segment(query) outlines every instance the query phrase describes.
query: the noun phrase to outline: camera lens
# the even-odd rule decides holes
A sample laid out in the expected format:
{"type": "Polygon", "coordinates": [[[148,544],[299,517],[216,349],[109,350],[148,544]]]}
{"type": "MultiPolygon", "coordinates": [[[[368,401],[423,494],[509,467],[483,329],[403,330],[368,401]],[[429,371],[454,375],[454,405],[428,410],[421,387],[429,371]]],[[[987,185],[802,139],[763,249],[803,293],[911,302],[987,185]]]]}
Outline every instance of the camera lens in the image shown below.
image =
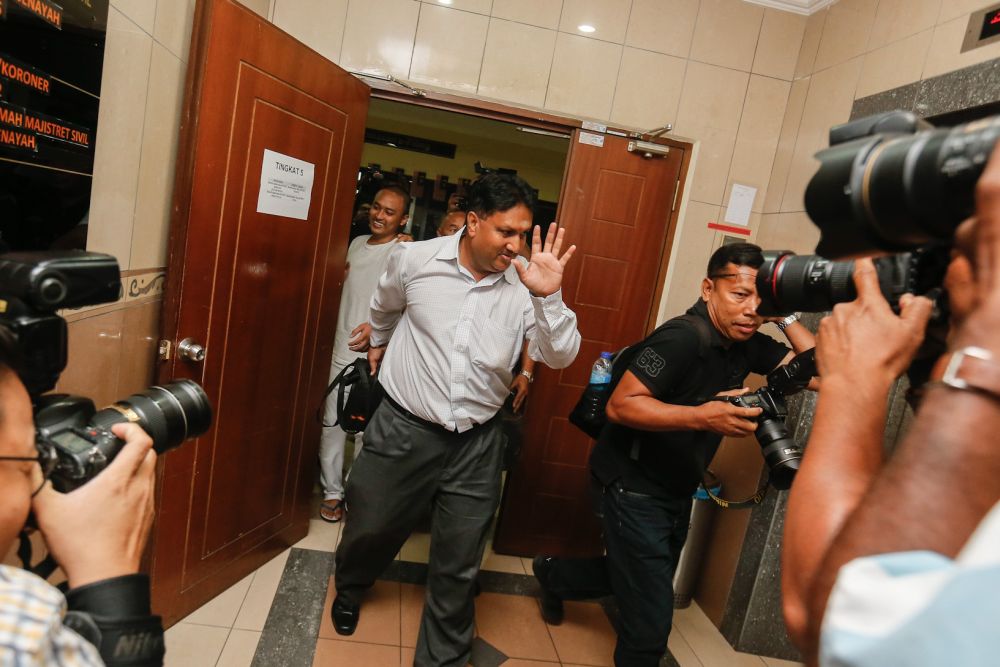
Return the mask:
{"type": "Polygon", "coordinates": [[[829,310],[837,303],[855,300],[856,292],[852,279],[854,265],[853,261],[832,261],[816,256],[798,256],[788,251],[764,251],[764,260],[757,273],[757,288],[761,301],[758,311],[761,316],[772,316],[800,311],[811,312],[821,312],[829,310]]]}
{"type": "Polygon", "coordinates": [[[775,419],[764,419],[759,423],[755,435],[762,449],[762,454],[769,468],[769,476],[770,482],[776,489],[787,490],[791,485],[798,470],[802,455],[801,450],[789,434],[783,421],[775,419]]]}
{"type": "Polygon", "coordinates": [[[835,145],[818,153],[820,168],[808,185],[805,196],[806,211],[822,232],[816,251],[825,257],[838,258],[912,249],[925,244],[950,242],[956,227],[973,213],[975,186],[1000,136],[1000,115],[951,128],[925,131],[914,134],[878,134],[835,145]]]}
{"type": "Polygon", "coordinates": [[[152,386],[96,413],[91,422],[94,426],[107,428],[116,423],[133,422],[141,426],[152,439],[156,453],[162,453],[179,445],[188,438],[200,436],[208,430],[212,419],[212,410],[206,394],[198,384],[190,380],[180,380],[161,386],[152,386]]]}

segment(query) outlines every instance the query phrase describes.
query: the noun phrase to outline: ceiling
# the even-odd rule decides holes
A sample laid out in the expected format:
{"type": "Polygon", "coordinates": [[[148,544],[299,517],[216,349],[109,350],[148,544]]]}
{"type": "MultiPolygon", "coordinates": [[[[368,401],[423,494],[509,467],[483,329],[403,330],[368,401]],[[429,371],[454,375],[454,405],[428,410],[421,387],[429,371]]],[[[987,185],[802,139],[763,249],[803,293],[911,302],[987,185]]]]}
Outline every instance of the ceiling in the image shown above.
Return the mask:
{"type": "Polygon", "coordinates": [[[772,8],[796,13],[805,15],[809,15],[834,3],[837,0],[745,0],[746,2],[772,8]]]}

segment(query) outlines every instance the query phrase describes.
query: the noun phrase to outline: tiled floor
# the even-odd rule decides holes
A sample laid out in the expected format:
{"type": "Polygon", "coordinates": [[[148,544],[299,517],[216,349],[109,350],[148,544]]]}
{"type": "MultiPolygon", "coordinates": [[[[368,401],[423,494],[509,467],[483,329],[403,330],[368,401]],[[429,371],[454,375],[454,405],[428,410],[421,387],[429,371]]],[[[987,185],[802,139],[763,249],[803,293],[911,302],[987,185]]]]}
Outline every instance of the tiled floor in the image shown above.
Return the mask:
{"type": "MultiPolygon", "coordinates": [[[[611,666],[615,635],[601,606],[596,603],[567,603],[565,623],[555,628],[542,622],[536,598],[485,591],[476,600],[476,635],[508,657],[503,667],[611,666]]],[[[252,661],[291,550],[284,552],[167,631],[167,667],[248,667],[252,661]]],[[[357,632],[348,638],[335,634],[329,619],[333,581],[331,577],[317,639],[313,665],[328,667],[411,666],[424,596],[424,586],[394,581],[379,581],[366,600],[357,632]]],[[[680,667],[795,667],[794,663],[735,652],[695,604],[677,612],[669,646],[680,667]]],[[[309,535],[294,547],[319,551],[333,551],[338,543],[341,525],[313,520],[309,535]]],[[[523,575],[530,574],[530,560],[496,554],[488,547],[482,569],[523,575]]],[[[399,552],[402,561],[426,562],[430,536],[417,532],[399,552]]]]}

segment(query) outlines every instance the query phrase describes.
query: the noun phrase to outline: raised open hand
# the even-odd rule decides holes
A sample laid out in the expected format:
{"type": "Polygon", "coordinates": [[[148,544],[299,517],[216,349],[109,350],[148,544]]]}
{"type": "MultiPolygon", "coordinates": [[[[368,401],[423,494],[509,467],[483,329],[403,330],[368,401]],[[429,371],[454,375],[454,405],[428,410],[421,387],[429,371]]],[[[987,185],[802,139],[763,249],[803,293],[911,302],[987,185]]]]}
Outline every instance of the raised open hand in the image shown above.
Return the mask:
{"type": "Polygon", "coordinates": [[[550,224],[544,247],[541,241],[540,226],[534,226],[530,260],[526,267],[519,262],[513,262],[523,284],[527,287],[533,296],[544,297],[551,295],[560,289],[563,271],[576,249],[575,245],[569,247],[560,257],[564,236],[565,228],[559,227],[554,222],[550,224]]]}

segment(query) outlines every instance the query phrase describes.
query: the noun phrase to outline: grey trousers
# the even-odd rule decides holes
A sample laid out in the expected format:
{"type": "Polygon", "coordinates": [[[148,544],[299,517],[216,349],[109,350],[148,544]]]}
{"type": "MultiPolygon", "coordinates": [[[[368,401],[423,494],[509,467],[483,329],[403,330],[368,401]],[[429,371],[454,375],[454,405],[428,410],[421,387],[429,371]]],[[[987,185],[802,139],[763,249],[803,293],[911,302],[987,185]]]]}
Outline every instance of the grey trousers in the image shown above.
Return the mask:
{"type": "Polygon", "coordinates": [[[426,596],[414,662],[415,666],[465,666],[469,660],[474,628],[474,584],[481,562],[489,527],[499,502],[503,439],[498,418],[462,434],[451,433],[419,422],[384,400],[365,431],[365,445],[351,471],[346,489],[347,518],[336,557],[336,593],[351,603],[360,603],[364,593],[387,568],[422,516],[432,511],[432,532],[426,596]]]}

